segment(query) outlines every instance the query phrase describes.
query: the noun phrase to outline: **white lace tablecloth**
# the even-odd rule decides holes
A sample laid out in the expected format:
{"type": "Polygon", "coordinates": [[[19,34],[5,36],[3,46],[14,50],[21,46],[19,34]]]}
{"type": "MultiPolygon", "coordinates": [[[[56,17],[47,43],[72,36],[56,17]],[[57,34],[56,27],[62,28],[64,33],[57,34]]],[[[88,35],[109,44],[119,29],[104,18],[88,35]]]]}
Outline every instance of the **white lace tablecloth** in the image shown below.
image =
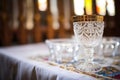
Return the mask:
{"type": "Polygon", "coordinates": [[[42,55],[48,55],[49,53],[47,46],[43,43],[39,43],[37,44],[23,45],[19,46],[3,47],[0,48],[0,80],[96,80],[95,78],[84,74],[81,74],[70,71],[68,71],[64,69],[60,68],[56,66],[54,66],[47,64],[43,61],[39,61],[31,59],[29,58],[31,57],[42,55]]]}

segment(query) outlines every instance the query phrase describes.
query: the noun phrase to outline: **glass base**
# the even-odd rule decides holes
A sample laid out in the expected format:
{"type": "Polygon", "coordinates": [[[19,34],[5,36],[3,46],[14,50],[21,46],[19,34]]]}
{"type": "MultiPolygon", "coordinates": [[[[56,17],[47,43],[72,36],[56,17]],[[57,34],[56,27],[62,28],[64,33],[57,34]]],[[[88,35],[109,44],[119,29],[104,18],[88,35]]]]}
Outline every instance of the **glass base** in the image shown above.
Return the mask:
{"type": "Polygon", "coordinates": [[[108,62],[103,58],[94,58],[94,60],[93,61],[100,64],[106,64],[108,62]]]}
{"type": "Polygon", "coordinates": [[[103,68],[99,65],[101,64],[93,63],[95,62],[91,63],[86,62],[88,63],[82,62],[77,63],[75,64],[75,68],[83,72],[97,72],[101,70],[103,68]]]}

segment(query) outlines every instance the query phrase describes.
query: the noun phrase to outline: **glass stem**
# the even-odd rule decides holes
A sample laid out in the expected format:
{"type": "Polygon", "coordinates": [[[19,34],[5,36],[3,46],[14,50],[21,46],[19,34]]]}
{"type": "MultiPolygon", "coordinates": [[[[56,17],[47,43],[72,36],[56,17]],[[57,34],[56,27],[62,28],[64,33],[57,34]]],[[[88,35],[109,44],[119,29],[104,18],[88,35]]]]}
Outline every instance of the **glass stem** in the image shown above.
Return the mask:
{"type": "Polygon", "coordinates": [[[94,61],[93,60],[94,48],[86,48],[84,49],[85,53],[85,57],[86,59],[85,58],[86,63],[90,63],[94,61]]]}

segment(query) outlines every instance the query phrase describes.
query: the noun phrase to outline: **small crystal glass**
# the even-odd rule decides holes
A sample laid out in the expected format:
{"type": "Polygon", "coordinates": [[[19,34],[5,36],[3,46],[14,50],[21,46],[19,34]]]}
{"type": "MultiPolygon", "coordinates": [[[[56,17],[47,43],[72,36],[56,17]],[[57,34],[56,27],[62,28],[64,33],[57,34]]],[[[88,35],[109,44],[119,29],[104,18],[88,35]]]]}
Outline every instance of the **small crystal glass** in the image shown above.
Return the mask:
{"type": "Polygon", "coordinates": [[[115,60],[119,58],[119,55],[118,50],[120,43],[120,39],[117,37],[103,37],[101,44],[96,47],[95,50],[96,55],[94,59],[94,61],[100,63],[100,64],[104,64],[105,66],[105,64],[110,65],[115,61],[117,61],[115,60]]]}
{"type": "Polygon", "coordinates": [[[79,42],[79,45],[83,47],[83,51],[85,52],[83,52],[85,55],[85,60],[84,62],[80,62],[76,64],[75,65],[76,68],[82,71],[87,72],[96,72],[100,70],[101,70],[101,66],[97,63],[96,63],[93,61],[94,49],[97,45],[99,45],[102,40],[103,33],[104,27],[104,25],[103,16],[97,15],[85,15],[81,16],[74,16],[73,19],[73,26],[74,32],[76,39],[77,42],[79,42]]]}
{"type": "Polygon", "coordinates": [[[60,64],[70,64],[74,63],[77,59],[76,55],[77,53],[76,54],[77,50],[76,48],[79,48],[79,46],[75,44],[74,40],[72,39],[68,39],[70,38],[66,39],[52,39],[46,40],[46,45],[47,43],[50,52],[50,56],[49,60],[56,62],[60,64]]]}
{"type": "Polygon", "coordinates": [[[102,43],[95,48],[95,51],[96,55],[93,61],[98,63],[102,65],[109,65],[118,64],[119,63],[120,55],[118,49],[119,51],[120,39],[119,37],[103,37],[102,43]]]}

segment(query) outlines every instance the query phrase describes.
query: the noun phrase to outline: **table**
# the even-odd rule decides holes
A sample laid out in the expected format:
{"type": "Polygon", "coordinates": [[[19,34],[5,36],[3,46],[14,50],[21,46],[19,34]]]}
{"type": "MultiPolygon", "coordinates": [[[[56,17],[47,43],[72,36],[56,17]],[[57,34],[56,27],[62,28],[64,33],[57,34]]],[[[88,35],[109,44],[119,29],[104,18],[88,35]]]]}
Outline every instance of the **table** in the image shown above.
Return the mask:
{"type": "Polygon", "coordinates": [[[40,60],[31,59],[31,57],[38,56],[43,55],[41,56],[45,56],[49,55],[49,51],[46,45],[44,44],[46,43],[39,43],[35,44],[32,44],[16,46],[6,47],[1,47],[0,50],[0,80],[96,80],[95,78],[88,75],[78,73],[71,71],[66,70],[61,68],[57,66],[55,66],[48,64],[44,61],[40,60]]]}

